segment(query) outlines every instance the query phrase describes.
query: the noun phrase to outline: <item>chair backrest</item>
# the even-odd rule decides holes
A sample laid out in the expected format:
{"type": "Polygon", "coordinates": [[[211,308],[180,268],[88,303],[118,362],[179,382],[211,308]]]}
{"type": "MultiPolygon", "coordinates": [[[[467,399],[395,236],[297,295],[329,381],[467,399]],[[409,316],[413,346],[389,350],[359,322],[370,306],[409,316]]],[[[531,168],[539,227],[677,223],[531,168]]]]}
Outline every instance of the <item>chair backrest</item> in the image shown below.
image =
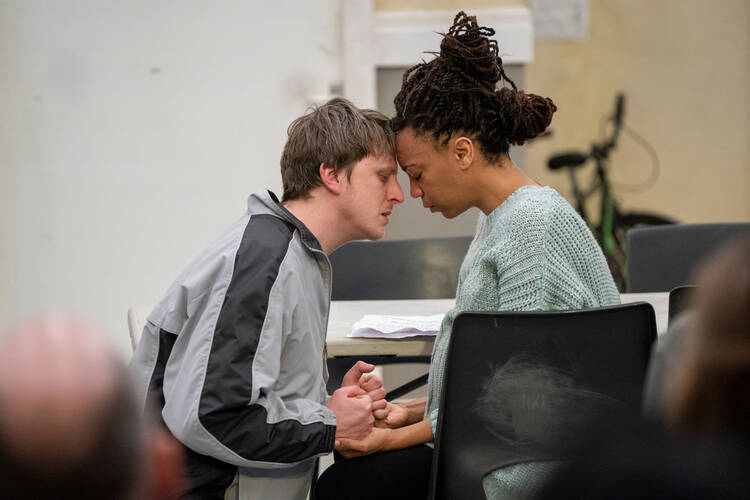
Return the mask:
{"type": "Polygon", "coordinates": [[[665,225],[630,229],[627,234],[627,290],[632,293],[649,292],[665,292],[679,286],[692,284],[693,274],[702,262],[718,248],[730,240],[750,232],[750,223],[712,223],[708,224],[665,225]]]}
{"type": "Polygon", "coordinates": [[[699,286],[693,285],[685,285],[676,287],[669,292],[668,305],[668,324],[672,321],[674,317],[688,309],[690,302],[690,297],[699,286]]]}
{"type": "Polygon", "coordinates": [[[431,477],[431,498],[445,499],[460,498],[465,499],[484,498],[482,478],[496,469],[520,463],[563,460],[570,446],[574,446],[594,421],[614,423],[639,416],[644,380],[651,346],[656,336],[655,314],[651,305],[643,302],[578,311],[461,313],[455,318],[447,356],[431,477]]]}
{"type": "Polygon", "coordinates": [[[471,242],[472,237],[444,237],[438,238],[412,239],[408,240],[358,241],[348,243],[331,254],[330,258],[333,270],[332,300],[420,299],[455,298],[458,275],[461,263],[471,242]]]}
{"type": "Polygon", "coordinates": [[[132,347],[134,352],[139,341],[149,313],[151,310],[144,306],[135,306],[128,309],[127,317],[128,321],[128,329],[132,347]]]}

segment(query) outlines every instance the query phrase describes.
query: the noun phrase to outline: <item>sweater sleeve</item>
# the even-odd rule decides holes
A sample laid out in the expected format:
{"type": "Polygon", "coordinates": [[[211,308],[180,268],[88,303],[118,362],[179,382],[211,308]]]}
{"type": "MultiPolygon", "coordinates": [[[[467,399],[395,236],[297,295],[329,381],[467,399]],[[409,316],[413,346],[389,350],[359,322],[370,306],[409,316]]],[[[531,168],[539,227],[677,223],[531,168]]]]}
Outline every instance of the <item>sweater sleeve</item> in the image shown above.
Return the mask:
{"type": "Polygon", "coordinates": [[[491,251],[491,258],[496,270],[498,301],[497,311],[523,311],[544,309],[544,288],[546,279],[544,262],[545,258],[545,232],[544,221],[530,215],[536,215],[531,212],[522,214],[524,221],[515,221],[506,228],[503,227],[505,240],[502,245],[498,245],[491,251]]]}
{"type": "Polygon", "coordinates": [[[549,309],[578,309],[617,304],[620,300],[605,258],[592,233],[580,217],[563,199],[550,209],[545,234],[545,240],[543,302],[549,309]]]}
{"type": "Polygon", "coordinates": [[[507,236],[507,243],[500,247],[504,250],[493,257],[496,265],[499,293],[498,310],[555,310],[578,309],[619,303],[619,297],[604,257],[590,230],[569,204],[555,193],[546,198],[525,205],[515,212],[515,216],[504,231],[507,236]]]}

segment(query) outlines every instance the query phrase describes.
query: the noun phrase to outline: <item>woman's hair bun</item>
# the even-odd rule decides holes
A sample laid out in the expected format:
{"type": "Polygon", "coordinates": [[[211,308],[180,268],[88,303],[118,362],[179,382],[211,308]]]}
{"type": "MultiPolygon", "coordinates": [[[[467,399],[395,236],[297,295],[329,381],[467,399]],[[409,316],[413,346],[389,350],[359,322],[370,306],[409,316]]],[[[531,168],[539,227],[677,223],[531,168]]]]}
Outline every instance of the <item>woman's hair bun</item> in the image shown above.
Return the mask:
{"type": "Polygon", "coordinates": [[[463,73],[471,79],[477,82],[483,87],[493,89],[503,75],[501,59],[499,59],[497,41],[488,39],[495,34],[494,29],[479,26],[475,16],[469,16],[462,11],[456,15],[453,24],[443,38],[440,45],[440,58],[448,65],[463,73]]]}
{"type": "Polygon", "coordinates": [[[521,91],[505,87],[495,92],[501,125],[509,143],[515,145],[522,145],[525,141],[535,138],[544,132],[551,122],[552,116],[557,108],[551,99],[534,94],[527,94],[521,91]]]}

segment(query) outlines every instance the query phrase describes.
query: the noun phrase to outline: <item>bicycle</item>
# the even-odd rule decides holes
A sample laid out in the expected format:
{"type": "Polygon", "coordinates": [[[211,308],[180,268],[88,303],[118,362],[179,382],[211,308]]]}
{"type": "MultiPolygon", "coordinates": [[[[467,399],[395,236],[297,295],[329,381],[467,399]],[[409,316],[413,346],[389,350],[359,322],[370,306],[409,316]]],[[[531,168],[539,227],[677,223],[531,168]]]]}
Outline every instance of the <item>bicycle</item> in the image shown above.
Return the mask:
{"type": "Polygon", "coordinates": [[[626,234],[629,229],[641,226],[672,224],[678,223],[673,219],[657,214],[636,211],[622,212],[612,194],[612,189],[607,170],[610,153],[616,148],[618,138],[623,125],[625,96],[621,93],[616,96],[615,111],[609,118],[613,125],[611,135],[602,141],[593,143],[588,153],[575,151],[558,154],[548,158],[548,169],[553,170],[564,168],[568,169],[577,211],[591,229],[605,256],[618,289],[624,293],[626,286],[626,234]],[[593,159],[595,166],[595,177],[588,189],[582,191],[576,176],[576,169],[593,159]],[[601,192],[599,224],[594,224],[588,216],[585,207],[586,200],[597,191],[601,192]]]}

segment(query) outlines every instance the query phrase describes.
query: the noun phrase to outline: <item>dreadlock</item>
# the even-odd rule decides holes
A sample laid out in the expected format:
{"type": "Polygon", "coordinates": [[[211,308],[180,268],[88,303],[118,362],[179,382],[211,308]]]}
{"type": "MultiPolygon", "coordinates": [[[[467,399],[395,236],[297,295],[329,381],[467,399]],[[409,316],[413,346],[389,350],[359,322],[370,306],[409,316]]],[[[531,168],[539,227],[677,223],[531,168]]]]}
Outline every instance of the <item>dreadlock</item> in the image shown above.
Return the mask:
{"type": "Polygon", "coordinates": [[[496,41],[489,38],[496,33],[491,27],[479,27],[475,16],[469,16],[461,11],[456,16],[447,34],[443,34],[440,51],[433,60],[415,65],[404,72],[401,90],[394,99],[396,114],[392,124],[396,132],[410,126],[418,132],[430,132],[436,140],[446,143],[452,134],[459,131],[476,136],[484,155],[493,160],[509,151],[509,144],[520,145],[542,133],[550,123],[553,114],[557,108],[551,99],[517,90],[516,85],[505,73],[496,41]],[[499,82],[502,88],[496,90],[499,82]]]}

